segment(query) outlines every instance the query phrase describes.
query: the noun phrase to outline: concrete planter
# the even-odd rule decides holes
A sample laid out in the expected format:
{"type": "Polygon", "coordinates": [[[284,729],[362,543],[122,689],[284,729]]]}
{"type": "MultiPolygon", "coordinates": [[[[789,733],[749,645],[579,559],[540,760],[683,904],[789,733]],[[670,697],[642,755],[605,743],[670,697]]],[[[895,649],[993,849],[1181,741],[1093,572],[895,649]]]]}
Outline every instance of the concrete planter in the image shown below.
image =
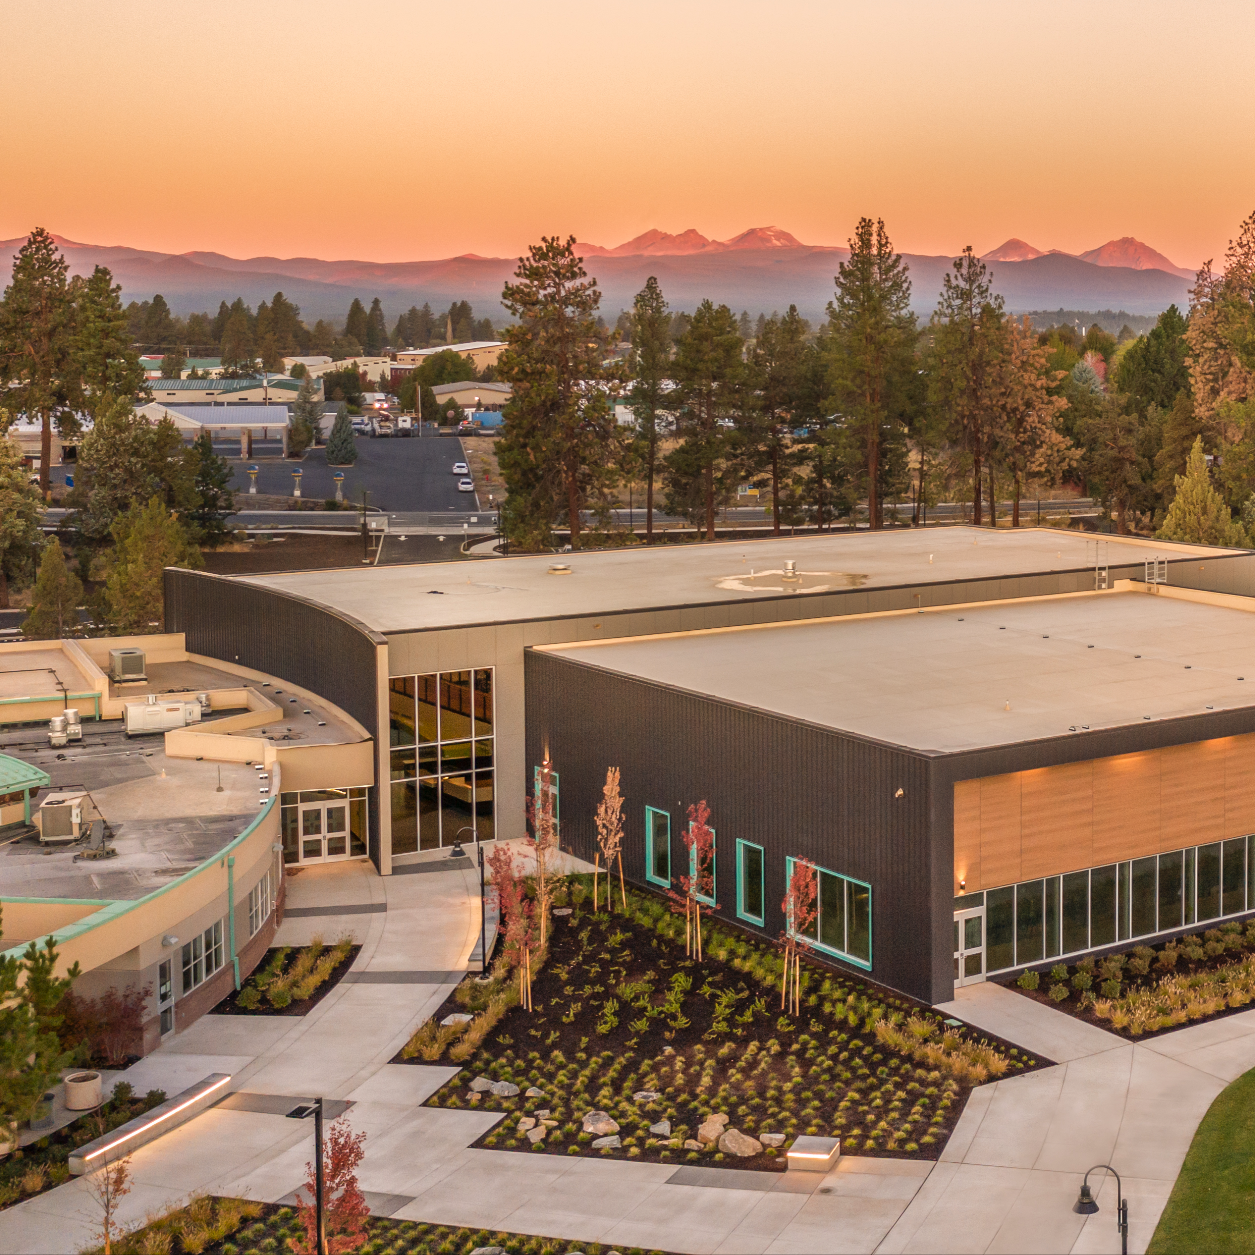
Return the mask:
{"type": "Polygon", "coordinates": [[[101,1105],[102,1099],[102,1084],[100,1074],[94,1071],[85,1071],[69,1074],[65,1080],[65,1105],[68,1110],[77,1111],[91,1110],[101,1105]]]}

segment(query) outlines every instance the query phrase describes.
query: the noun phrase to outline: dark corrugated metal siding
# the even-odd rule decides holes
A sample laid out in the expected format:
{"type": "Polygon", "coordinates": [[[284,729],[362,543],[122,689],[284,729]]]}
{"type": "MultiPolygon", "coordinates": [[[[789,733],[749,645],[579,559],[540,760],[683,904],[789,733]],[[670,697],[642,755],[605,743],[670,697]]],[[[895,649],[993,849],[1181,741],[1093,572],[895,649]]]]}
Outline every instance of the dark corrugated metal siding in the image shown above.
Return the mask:
{"type": "MultiPolygon", "coordinates": [[[[357,719],[378,743],[377,648],[386,639],[346,616],[308,600],[225,577],[170,567],[164,571],[165,619],[169,631],[185,633],[188,651],[249,667],[316,692],[357,719]]],[[[379,866],[379,788],[371,788],[369,830],[371,859],[379,866]]]]}
{"type": "Polygon", "coordinates": [[[559,774],[562,845],[590,862],[596,849],[594,817],[608,765],[621,767],[625,822],[624,870],[633,881],[645,884],[644,825],[647,804],[672,815],[672,868],[683,849],[678,835],[689,804],[705,798],[717,836],[717,898],[722,916],[736,920],[735,840],[749,840],[765,849],[767,915],[762,932],[774,938],[782,932],[787,856],[805,857],[826,868],[871,883],[873,894],[872,978],[929,1002],[952,995],[949,909],[952,851],[931,848],[929,834],[929,761],[923,756],[529,650],[525,657],[528,763],[539,764],[547,748],[559,774]],[[941,924],[934,928],[938,882],[943,886],[941,924]]]}

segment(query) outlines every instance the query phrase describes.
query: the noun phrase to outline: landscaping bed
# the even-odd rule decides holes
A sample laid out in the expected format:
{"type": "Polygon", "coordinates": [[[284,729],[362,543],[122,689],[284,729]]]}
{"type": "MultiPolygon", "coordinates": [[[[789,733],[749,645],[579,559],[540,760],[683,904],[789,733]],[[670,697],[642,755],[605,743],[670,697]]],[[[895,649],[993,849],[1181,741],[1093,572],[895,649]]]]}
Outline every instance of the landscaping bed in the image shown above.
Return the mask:
{"type": "Polygon", "coordinates": [[[1040,1067],[1041,1061],[855,976],[805,959],[801,967],[800,1016],[781,1014],[782,959],[776,949],[741,931],[704,918],[702,961],[685,956],[685,921],[656,896],[630,891],[627,914],[588,911],[585,887],[569,885],[570,915],[554,917],[543,966],[533,957],[532,1012],[519,1007],[518,979],[498,962],[487,985],[468,978],[407,1046],[398,1061],[462,1063],[465,1070],[434,1094],[427,1105],[502,1112],[505,1119],[475,1144],[489,1148],[783,1170],[787,1146],[799,1134],[840,1137],[846,1152],[928,1159],[938,1157],[975,1083],[1040,1067]],[[474,1016],[467,1024],[439,1025],[450,1010],[474,1016]]]}
{"type": "Polygon", "coordinates": [[[1140,944],[1098,959],[1086,958],[1075,964],[1059,963],[1045,970],[1024,972],[1009,986],[1026,996],[1127,1038],[1149,1037],[1193,1023],[1234,1013],[1255,1003],[1255,922],[1254,918],[1243,925],[1234,921],[1153,946],[1140,944]]]}
{"type": "MultiPolygon", "coordinates": [[[[201,1197],[160,1217],[112,1242],[112,1255],[264,1255],[290,1251],[289,1239],[302,1239],[305,1231],[294,1208],[230,1198],[201,1197]]],[[[556,1255],[573,1250],[595,1255],[612,1249],[601,1245],[502,1232],[373,1217],[366,1221],[367,1241],[357,1249],[359,1255],[468,1255],[478,1248],[499,1247],[510,1255],[556,1255]]],[[[646,1255],[638,1248],[619,1248],[621,1255],[646,1255]]],[[[103,1246],[89,1249],[84,1255],[102,1255],[103,1246]]]]}
{"type": "Polygon", "coordinates": [[[268,950],[251,977],[213,1009],[212,1014],[237,1015],[304,1016],[327,995],[350,968],[361,948],[345,938],[328,947],[317,937],[310,945],[302,947],[279,947],[268,950]]]}
{"type": "Polygon", "coordinates": [[[68,1158],[75,1149],[107,1133],[165,1101],[166,1093],[156,1089],[141,1097],[136,1096],[130,1083],[118,1082],[108,1100],[95,1110],[84,1114],[70,1124],[11,1153],[0,1161],[0,1210],[42,1193],[69,1180],[68,1158]]]}

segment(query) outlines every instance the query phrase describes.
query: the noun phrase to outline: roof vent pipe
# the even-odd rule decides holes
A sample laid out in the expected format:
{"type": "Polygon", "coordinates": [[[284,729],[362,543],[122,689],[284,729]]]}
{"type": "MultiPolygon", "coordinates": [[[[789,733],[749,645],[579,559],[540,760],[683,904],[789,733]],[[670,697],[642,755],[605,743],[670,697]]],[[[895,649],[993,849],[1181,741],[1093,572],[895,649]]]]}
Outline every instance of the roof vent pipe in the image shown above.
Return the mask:
{"type": "Polygon", "coordinates": [[[800,582],[800,575],[797,573],[795,560],[785,560],[784,565],[783,580],[786,582],[800,582]]]}

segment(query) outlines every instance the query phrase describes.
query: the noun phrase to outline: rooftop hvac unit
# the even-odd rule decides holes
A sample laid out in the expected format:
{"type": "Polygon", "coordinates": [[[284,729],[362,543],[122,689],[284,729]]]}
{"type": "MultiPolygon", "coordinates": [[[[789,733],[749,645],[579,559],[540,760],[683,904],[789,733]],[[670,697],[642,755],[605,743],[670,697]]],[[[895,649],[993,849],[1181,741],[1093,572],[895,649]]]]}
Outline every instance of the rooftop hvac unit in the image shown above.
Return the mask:
{"type": "Polygon", "coordinates": [[[128,702],[125,706],[125,732],[128,737],[177,729],[202,720],[202,706],[198,700],[167,699],[161,700],[155,695],[149,695],[144,702],[128,702]]]}
{"type": "Polygon", "coordinates": [[[114,682],[146,681],[146,659],[144,650],[136,648],[121,648],[110,650],[110,677],[114,682]]]}
{"type": "Polygon", "coordinates": [[[62,747],[68,744],[68,724],[65,714],[51,717],[49,724],[49,744],[54,747],[62,747]]]}
{"type": "Polygon", "coordinates": [[[99,817],[99,811],[93,804],[90,794],[85,791],[53,795],[43,801],[35,815],[35,820],[40,832],[40,841],[44,844],[76,841],[90,830],[93,820],[99,817]]]}

